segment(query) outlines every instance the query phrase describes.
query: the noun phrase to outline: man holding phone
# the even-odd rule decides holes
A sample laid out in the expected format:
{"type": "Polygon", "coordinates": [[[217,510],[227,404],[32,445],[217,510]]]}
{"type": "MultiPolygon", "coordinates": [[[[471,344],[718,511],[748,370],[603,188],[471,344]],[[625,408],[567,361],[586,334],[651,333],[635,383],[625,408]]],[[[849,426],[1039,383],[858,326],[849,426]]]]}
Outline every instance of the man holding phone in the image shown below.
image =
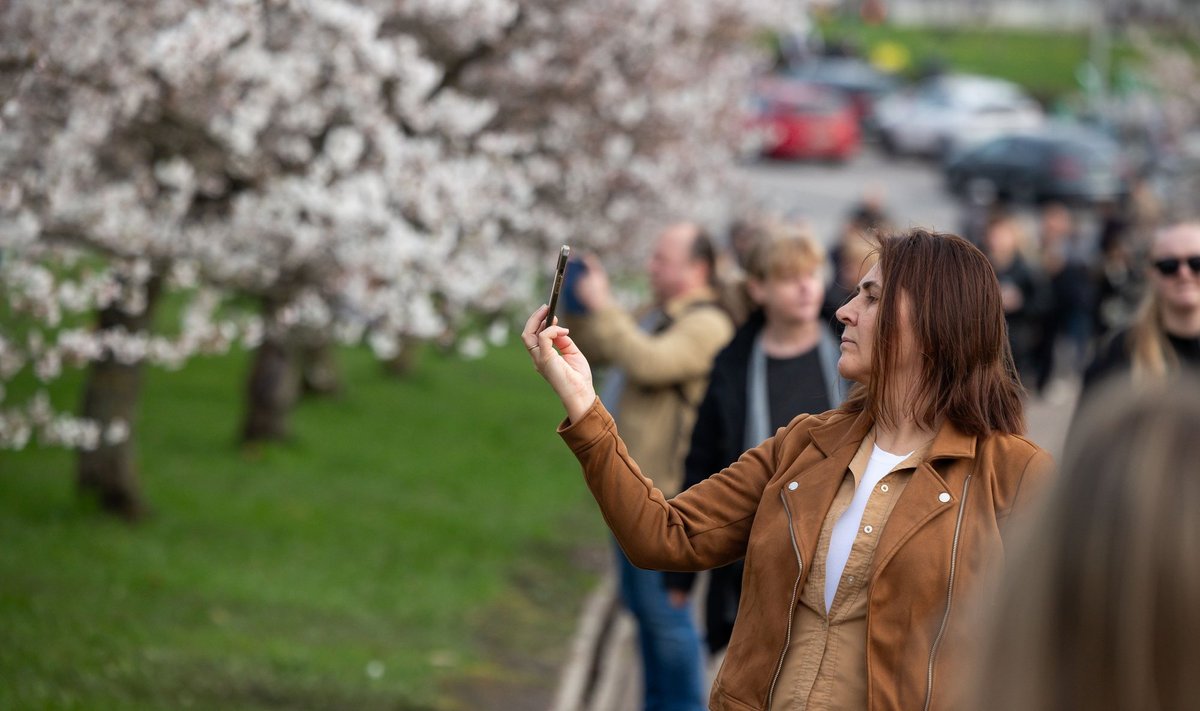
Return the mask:
{"type": "MultiPolygon", "coordinates": [[[[683,464],[700,400],[705,392],[714,357],[733,336],[733,322],[720,306],[714,284],[715,248],[711,239],[694,223],[672,224],[659,235],[646,270],[655,301],[637,315],[628,313],[614,301],[605,270],[595,257],[585,257],[586,269],[574,280],[572,294],[586,312],[570,319],[571,337],[592,364],[610,366],[600,390],[601,400],[617,421],[629,451],[664,494],[673,495],[683,487],[683,464]]],[[[645,691],[645,710],[702,711],[705,707],[702,645],[685,596],[670,596],[665,586],[663,573],[635,568],[618,550],[622,598],[638,623],[645,691]]]]}

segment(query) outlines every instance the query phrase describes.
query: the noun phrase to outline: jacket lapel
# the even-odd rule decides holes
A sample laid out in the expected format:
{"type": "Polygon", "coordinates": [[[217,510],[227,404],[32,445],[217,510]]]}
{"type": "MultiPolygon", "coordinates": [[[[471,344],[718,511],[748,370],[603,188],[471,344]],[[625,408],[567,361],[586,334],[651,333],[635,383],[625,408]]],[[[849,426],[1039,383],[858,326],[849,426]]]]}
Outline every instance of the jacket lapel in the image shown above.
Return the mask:
{"type": "Polygon", "coordinates": [[[792,512],[792,518],[806,565],[811,563],[826,515],[843,480],[849,464],[870,427],[866,414],[838,417],[809,431],[814,445],[826,456],[816,463],[791,467],[783,481],[784,491],[792,512]],[[787,488],[793,480],[798,485],[794,491],[787,488]]]}
{"type": "MultiPolygon", "coordinates": [[[[954,476],[952,481],[947,481],[932,464],[939,460],[974,459],[976,438],[963,433],[950,423],[944,423],[931,444],[928,456],[914,471],[885,525],[871,563],[871,580],[874,581],[901,546],[926,524],[938,516],[958,510],[962,493],[961,489],[965,475],[954,476]]],[[[942,467],[943,471],[949,471],[951,467],[942,467]]]]}

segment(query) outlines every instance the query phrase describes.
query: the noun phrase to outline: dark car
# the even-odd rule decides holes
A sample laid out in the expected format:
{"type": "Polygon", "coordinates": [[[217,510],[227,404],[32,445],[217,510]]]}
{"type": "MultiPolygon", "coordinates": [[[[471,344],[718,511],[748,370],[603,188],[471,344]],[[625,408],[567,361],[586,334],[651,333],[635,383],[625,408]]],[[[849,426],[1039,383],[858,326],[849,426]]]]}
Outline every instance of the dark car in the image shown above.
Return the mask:
{"type": "Polygon", "coordinates": [[[865,132],[872,131],[874,124],[874,104],[881,97],[896,89],[898,82],[895,77],[877,69],[865,60],[852,57],[819,57],[807,61],[788,72],[789,76],[834,89],[844,94],[852,104],[861,129],[865,132]]]}
{"type": "Polygon", "coordinates": [[[1107,136],[1084,126],[1056,126],[1033,132],[1003,135],[964,150],[947,161],[944,171],[948,191],[964,197],[1009,199],[1017,202],[1036,203],[1051,201],[1074,203],[1094,203],[1121,199],[1127,188],[1118,144],[1107,136]]]}

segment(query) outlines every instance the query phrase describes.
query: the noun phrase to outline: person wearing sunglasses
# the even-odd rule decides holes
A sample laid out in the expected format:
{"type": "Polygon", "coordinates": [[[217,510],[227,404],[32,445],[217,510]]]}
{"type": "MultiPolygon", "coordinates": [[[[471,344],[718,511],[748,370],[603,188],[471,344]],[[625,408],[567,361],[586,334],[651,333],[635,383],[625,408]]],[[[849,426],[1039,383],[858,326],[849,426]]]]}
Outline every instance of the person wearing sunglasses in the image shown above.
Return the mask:
{"type": "Polygon", "coordinates": [[[1184,368],[1200,370],[1200,220],[1179,223],[1165,228],[1156,235],[1149,252],[1150,264],[1147,293],[1136,317],[1127,329],[1117,332],[1099,352],[1084,374],[1085,393],[1101,381],[1127,375],[1137,382],[1161,379],[1184,368]]]}

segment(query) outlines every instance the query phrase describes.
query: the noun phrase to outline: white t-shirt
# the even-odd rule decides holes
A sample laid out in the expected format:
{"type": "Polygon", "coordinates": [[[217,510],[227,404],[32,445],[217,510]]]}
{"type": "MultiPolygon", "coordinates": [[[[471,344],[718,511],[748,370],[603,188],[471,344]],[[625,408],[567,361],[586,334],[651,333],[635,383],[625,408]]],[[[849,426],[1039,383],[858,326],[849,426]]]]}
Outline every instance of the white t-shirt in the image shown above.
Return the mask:
{"type": "Polygon", "coordinates": [[[826,613],[829,612],[856,537],[869,498],[877,483],[897,465],[909,457],[912,453],[898,455],[887,452],[875,444],[861,482],[859,482],[849,506],[833,526],[826,563],[825,592],[826,613]]]}

